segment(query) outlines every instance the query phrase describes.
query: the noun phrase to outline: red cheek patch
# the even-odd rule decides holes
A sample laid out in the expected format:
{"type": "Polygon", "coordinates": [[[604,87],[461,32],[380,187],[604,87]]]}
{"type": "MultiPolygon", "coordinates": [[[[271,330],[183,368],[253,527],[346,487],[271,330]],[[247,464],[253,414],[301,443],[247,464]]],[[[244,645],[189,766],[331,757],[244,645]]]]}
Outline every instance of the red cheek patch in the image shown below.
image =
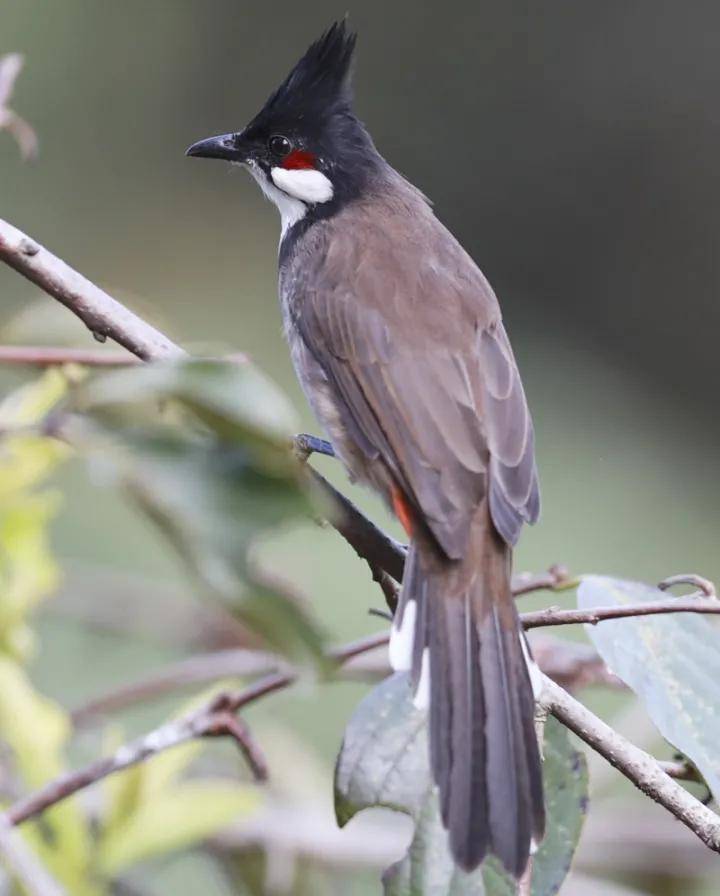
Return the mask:
{"type": "Polygon", "coordinates": [[[308,151],[302,150],[294,150],[287,155],[283,160],[281,164],[284,169],[290,170],[315,169],[316,156],[308,151]]]}

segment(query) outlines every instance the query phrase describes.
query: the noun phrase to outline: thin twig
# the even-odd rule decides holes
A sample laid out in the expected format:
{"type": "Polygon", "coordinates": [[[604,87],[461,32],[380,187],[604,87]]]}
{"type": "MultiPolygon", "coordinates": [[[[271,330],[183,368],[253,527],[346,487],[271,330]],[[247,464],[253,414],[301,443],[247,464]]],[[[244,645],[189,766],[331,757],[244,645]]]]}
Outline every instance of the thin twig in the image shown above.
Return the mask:
{"type": "Polygon", "coordinates": [[[84,349],[60,347],[30,346],[0,346],[0,364],[8,364],[38,367],[44,367],[67,364],[75,364],[96,367],[113,367],[135,365],[141,362],[136,355],[118,352],[104,351],[96,351],[84,349]]]}
{"type": "MultiPolygon", "coordinates": [[[[16,825],[36,816],[55,804],[108,776],[144,761],[166,750],[201,737],[231,736],[238,742],[246,756],[254,754],[255,747],[250,745],[242,730],[229,723],[229,714],[237,711],[244,702],[223,694],[218,696],[206,706],[182,718],[166,723],[148,734],[122,746],[110,756],[94,761],[83,769],[65,774],[53,780],[37,791],[15,802],[0,818],[0,822],[16,825]]],[[[255,686],[256,694],[260,696],[288,683],[284,675],[281,684],[274,684],[267,679],[255,686]]],[[[253,771],[258,772],[258,766],[265,768],[264,759],[261,764],[253,760],[253,771]]],[[[250,696],[247,702],[258,697],[250,696]]]]}
{"type": "Polygon", "coordinates": [[[520,596],[541,590],[549,590],[556,591],[563,590],[573,587],[577,584],[577,579],[573,578],[566,567],[560,564],[552,564],[546,572],[537,574],[531,573],[520,573],[513,576],[512,590],[515,597],[520,596]]]}
{"type": "Polygon", "coordinates": [[[385,598],[387,606],[392,616],[396,611],[400,590],[400,585],[386,572],[382,569],[369,564],[373,579],[377,583],[381,589],[385,598]]]}
{"type": "Polygon", "coordinates": [[[66,892],[54,879],[31,850],[19,832],[6,822],[0,822],[0,855],[8,871],[22,884],[23,892],[31,896],[65,896],[66,892]]]}
{"type": "MultiPolygon", "coordinates": [[[[116,367],[135,366],[141,363],[141,358],[129,353],[65,347],[25,346],[0,346],[0,365],[17,365],[39,367],[73,364],[90,367],[116,367]]],[[[247,364],[247,355],[236,352],[221,356],[219,360],[236,364],[247,364]]]]}
{"type": "Polygon", "coordinates": [[[668,775],[656,759],[628,741],[549,678],[544,677],[543,701],[554,716],[603,757],[639,789],[656,802],[663,806],[691,830],[712,850],[720,853],[720,818],[700,802],[668,775]]]}
{"type": "Polygon", "coordinates": [[[707,597],[717,597],[715,585],[711,580],[694,573],[685,573],[671,576],[664,579],[658,584],[658,588],[662,590],[667,590],[677,585],[689,585],[698,589],[707,597]]]}
{"type": "Polygon", "coordinates": [[[268,777],[268,768],[267,763],[259,745],[255,740],[249,727],[243,719],[235,715],[231,704],[229,695],[221,694],[214,702],[210,709],[211,720],[201,736],[208,737],[218,737],[229,736],[235,741],[246,760],[255,778],[259,782],[266,781],[268,777]]]}
{"type": "Polygon", "coordinates": [[[385,533],[358,509],[356,505],[335,488],[329,481],[313,468],[308,467],[309,473],[322,494],[328,498],[333,510],[330,520],[333,526],[353,548],[359,556],[370,564],[371,569],[380,568],[397,581],[401,581],[407,550],[403,545],[385,533]]]}
{"type": "Polygon", "coordinates": [[[690,762],[683,760],[673,760],[669,761],[659,761],[658,764],[668,776],[677,780],[703,783],[703,778],[695,767],[690,762]]]}
{"type": "Polygon", "coordinates": [[[520,614],[525,630],[543,626],[554,626],[576,624],[587,624],[594,625],[606,620],[661,614],[680,613],[720,614],[720,601],[715,598],[690,597],[628,605],[599,607],[588,609],[561,609],[553,606],[539,611],[520,614]]]}
{"type": "MultiPolygon", "coordinates": [[[[238,742],[256,775],[266,773],[266,765],[258,748],[243,725],[235,725],[235,714],[245,706],[273,692],[291,685],[299,675],[295,669],[269,674],[243,689],[218,695],[206,706],[184,717],[167,723],[144,736],[121,747],[111,756],[97,760],[80,770],[62,775],[34,793],[15,802],[0,818],[0,823],[19,824],[42,813],[49,807],[106,777],[143,761],[166,750],[200,737],[230,736],[238,742]]],[[[330,658],[340,665],[387,642],[387,633],[379,633],[350,643],[331,652],[330,658]]]]}
{"type": "MultiPolygon", "coordinates": [[[[115,713],[137,704],[148,702],[185,689],[191,685],[204,684],[228,678],[260,676],[287,670],[285,663],[275,654],[243,648],[236,648],[201,654],[167,665],[154,674],[96,698],[73,710],[71,716],[75,725],[83,725],[98,717],[115,713]]],[[[572,690],[591,685],[600,685],[615,688],[624,688],[623,683],[609,671],[597,653],[591,646],[544,635],[535,637],[532,644],[534,657],[543,672],[567,689],[572,690]]],[[[332,658],[342,663],[341,676],[373,680],[384,677],[391,671],[386,656],[371,659],[370,652],[386,645],[389,636],[386,630],[330,653],[332,658]],[[362,663],[349,662],[358,657],[364,658],[362,663]]]]}
{"type": "Polygon", "coordinates": [[[81,725],[91,718],[117,712],[129,706],[155,699],[190,686],[235,677],[250,677],[277,671],[283,664],[281,659],[274,654],[243,648],[237,648],[216,651],[191,657],[166,666],[158,672],[137,683],[124,686],[115,691],[88,702],[74,710],[70,715],[75,725],[81,725]]]}
{"type": "MultiPolygon", "coordinates": [[[[117,751],[113,756],[93,763],[84,769],[71,773],[51,782],[39,791],[17,802],[7,810],[3,820],[10,824],[18,824],[41,813],[50,806],[105,777],[167,749],[197,737],[230,735],[238,741],[256,773],[262,774],[264,763],[246,728],[229,722],[245,706],[269,694],[287,687],[296,681],[298,673],[292,669],[271,673],[243,689],[218,696],[209,705],[182,719],[169,723],[117,751]]],[[[586,709],[549,678],[545,677],[544,703],[553,714],[612,763],[641,789],[672,812],[712,848],[720,852],[720,819],[668,777],[656,760],[628,742],[586,709]]],[[[339,666],[388,642],[388,632],[380,632],[332,651],[331,657],[339,666]]]]}
{"type": "Polygon", "coordinates": [[[109,337],[144,361],[182,357],[185,352],[163,334],[148,324],[35,241],[7,222],[0,220],[0,259],[59,301],[83,321],[93,334],[102,341],[109,337]]]}

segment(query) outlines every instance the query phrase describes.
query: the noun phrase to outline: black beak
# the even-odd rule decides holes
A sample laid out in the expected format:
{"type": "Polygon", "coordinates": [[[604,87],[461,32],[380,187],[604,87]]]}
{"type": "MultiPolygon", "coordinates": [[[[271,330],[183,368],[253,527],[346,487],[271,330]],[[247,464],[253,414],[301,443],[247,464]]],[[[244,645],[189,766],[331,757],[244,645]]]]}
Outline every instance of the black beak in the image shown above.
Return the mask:
{"type": "Polygon", "coordinates": [[[186,156],[222,159],[228,161],[241,162],[247,160],[246,149],[239,134],[229,133],[208,138],[195,143],[186,150],[186,156]]]}

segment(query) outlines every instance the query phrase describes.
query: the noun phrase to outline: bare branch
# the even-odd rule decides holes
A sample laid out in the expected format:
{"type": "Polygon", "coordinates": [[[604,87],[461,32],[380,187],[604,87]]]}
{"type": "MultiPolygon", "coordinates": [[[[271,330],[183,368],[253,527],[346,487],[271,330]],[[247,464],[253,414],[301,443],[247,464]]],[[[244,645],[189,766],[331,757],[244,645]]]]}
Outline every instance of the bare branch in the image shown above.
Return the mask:
{"type": "Polygon", "coordinates": [[[0,855],[9,873],[18,879],[23,887],[23,891],[31,896],[65,896],[66,892],[51,876],[31,850],[19,832],[6,822],[2,822],[0,826],[0,855]]]}
{"type": "Polygon", "coordinates": [[[329,481],[313,468],[307,467],[313,480],[320,490],[329,500],[334,511],[331,515],[331,523],[361,558],[367,561],[373,570],[380,568],[397,581],[401,581],[407,551],[406,547],[385,533],[358,509],[356,505],[335,488],[329,481]]]}
{"type": "Polygon", "coordinates": [[[512,587],[513,593],[516,598],[520,596],[540,590],[550,590],[557,591],[575,587],[578,580],[570,576],[568,569],[560,564],[552,564],[546,572],[537,574],[531,573],[520,573],[513,576],[512,587]]]}
{"type": "MultiPolygon", "coordinates": [[[[264,760],[258,762],[255,748],[247,739],[244,730],[229,722],[228,714],[239,709],[243,702],[226,695],[220,695],[204,707],[182,718],[167,723],[146,735],[120,747],[111,756],[99,759],[78,771],[70,772],[55,779],[37,791],[15,802],[0,818],[0,822],[16,825],[36,816],[55,804],[108,776],[144,761],[166,750],[201,737],[231,736],[241,745],[246,756],[251,757],[251,765],[255,773],[264,766],[264,760]]],[[[263,678],[263,687],[254,687],[258,697],[288,683],[285,676],[280,685],[263,678]]],[[[258,698],[250,695],[249,700],[258,698]]]]}
{"type": "MultiPolygon", "coordinates": [[[[200,737],[230,736],[237,741],[256,776],[264,777],[267,773],[263,757],[244,724],[235,718],[235,714],[249,703],[292,684],[299,675],[295,669],[271,673],[239,691],[220,694],[206,706],[182,718],[167,723],[148,734],[121,747],[111,756],[97,760],[83,769],[62,775],[39,790],[15,802],[0,818],[0,823],[16,825],[40,814],[53,805],[110,775],[146,760],[159,753],[200,737]]],[[[387,643],[387,634],[383,632],[348,644],[331,652],[330,658],[340,665],[356,656],[387,643]]]]}
{"type": "Polygon", "coordinates": [[[277,671],[283,665],[281,660],[273,654],[242,648],[235,648],[202,654],[168,665],[154,675],[149,676],[140,682],[122,687],[115,691],[91,701],[74,710],[71,715],[75,725],[81,725],[91,718],[119,711],[134,704],[150,701],[193,685],[206,683],[232,677],[250,677],[277,671]]]}
{"type": "Polygon", "coordinates": [[[8,223],[0,219],[0,259],[59,301],[83,321],[95,336],[102,341],[109,337],[143,360],[160,360],[184,356],[184,351],[163,334],[145,322],[42,246],[8,223]]]}
{"type": "Polygon", "coordinates": [[[259,745],[255,740],[249,727],[243,719],[235,715],[229,701],[228,696],[223,694],[212,704],[209,723],[201,735],[205,737],[216,737],[229,736],[236,742],[255,778],[259,782],[266,781],[268,777],[268,768],[267,763],[259,745]]]}
{"type": "Polygon", "coordinates": [[[75,348],[35,346],[0,346],[0,364],[13,364],[37,367],[44,367],[67,364],[75,364],[94,367],[113,367],[135,365],[141,362],[135,355],[125,353],[105,351],[95,351],[75,348]]]}
{"type": "Polygon", "coordinates": [[[657,760],[628,741],[549,678],[544,677],[544,690],[542,699],[549,711],[580,738],[601,755],[639,789],[652,799],[663,806],[692,831],[712,850],[720,853],[720,818],[667,775],[657,760]]]}
{"type": "Polygon", "coordinates": [[[703,778],[695,767],[689,762],[685,760],[674,760],[672,761],[659,761],[658,764],[668,776],[677,780],[688,781],[703,783],[703,778]]]}
{"type": "MultiPolygon", "coordinates": [[[[0,346],[0,364],[21,365],[35,367],[44,367],[68,364],[75,364],[88,367],[116,367],[135,366],[141,363],[141,359],[129,353],[66,347],[24,346],[0,346]]],[[[237,352],[222,356],[218,359],[229,363],[242,364],[247,363],[247,355],[237,352]]]]}
{"type": "Polygon", "coordinates": [[[708,579],[694,573],[685,573],[671,576],[664,579],[658,584],[658,588],[662,590],[667,590],[677,585],[690,585],[698,589],[707,597],[717,597],[715,584],[708,579]]]}
{"type": "MultiPolygon", "coordinates": [[[[287,687],[296,682],[298,671],[289,668],[266,675],[244,689],[219,695],[208,705],[182,719],[171,722],[120,749],[112,756],[93,763],[84,769],[65,775],[11,806],[3,820],[13,826],[39,814],[49,807],[108,775],[144,760],[164,750],[198,737],[231,736],[237,741],[257,778],[265,777],[266,769],[263,757],[244,723],[236,718],[236,714],[247,705],[269,694],[287,687]]],[[[551,679],[545,676],[544,704],[556,717],[608,760],[642,790],[669,810],[692,830],[711,848],[720,852],[720,819],[671,779],[655,759],[628,742],[574,699],[551,679]]],[[[340,666],[387,643],[388,633],[384,631],[333,650],[330,657],[340,666]]]]}
{"type": "Polygon", "coordinates": [[[536,612],[522,613],[521,618],[525,629],[547,626],[554,626],[574,624],[587,624],[594,625],[606,620],[630,617],[687,612],[705,614],[720,614],[720,600],[713,598],[690,597],[619,606],[610,606],[587,609],[561,609],[553,606],[536,612]]]}
{"type": "MultiPolygon", "coordinates": [[[[289,669],[277,655],[247,648],[233,648],[201,654],[167,665],[154,674],[94,699],[75,709],[71,714],[74,723],[80,727],[97,717],[121,711],[131,706],[156,699],[192,686],[234,677],[266,676],[289,669]]],[[[595,650],[590,646],[543,635],[535,638],[532,643],[534,657],[543,672],[567,689],[571,690],[592,685],[623,688],[623,683],[609,671],[595,650]]],[[[386,656],[370,657],[371,652],[386,645],[389,637],[388,631],[382,631],[370,637],[338,649],[330,655],[341,664],[342,677],[363,680],[376,680],[387,676],[391,670],[386,656]]]]}

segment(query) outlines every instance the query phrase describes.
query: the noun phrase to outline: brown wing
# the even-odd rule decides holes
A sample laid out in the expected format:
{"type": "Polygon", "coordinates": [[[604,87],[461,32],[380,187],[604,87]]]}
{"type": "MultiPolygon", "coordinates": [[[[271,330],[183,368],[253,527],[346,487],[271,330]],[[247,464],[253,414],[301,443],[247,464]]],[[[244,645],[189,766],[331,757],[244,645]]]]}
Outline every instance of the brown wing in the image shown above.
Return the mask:
{"type": "MultiPolygon", "coordinates": [[[[365,227],[363,240],[357,238],[358,213],[351,231],[340,216],[326,226],[320,264],[304,278],[303,297],[293,316],[308,350],[321,365],[344,406],[347,425],[368,457],[380,456],[422,514],[445,553],[453,559],[463,556],[474,511],[489,489],[492,519],[505,540],[514,544],[524,521],[534,521],[538,512],[538,486],[534,459],[533,430],[520,379],[493,292],[472,260],[428,210],[416,220],[406,240],[391,239],[392,228],[365,227]]],[[[384,220],[391,224],[390,211],[384,220]]]]}

